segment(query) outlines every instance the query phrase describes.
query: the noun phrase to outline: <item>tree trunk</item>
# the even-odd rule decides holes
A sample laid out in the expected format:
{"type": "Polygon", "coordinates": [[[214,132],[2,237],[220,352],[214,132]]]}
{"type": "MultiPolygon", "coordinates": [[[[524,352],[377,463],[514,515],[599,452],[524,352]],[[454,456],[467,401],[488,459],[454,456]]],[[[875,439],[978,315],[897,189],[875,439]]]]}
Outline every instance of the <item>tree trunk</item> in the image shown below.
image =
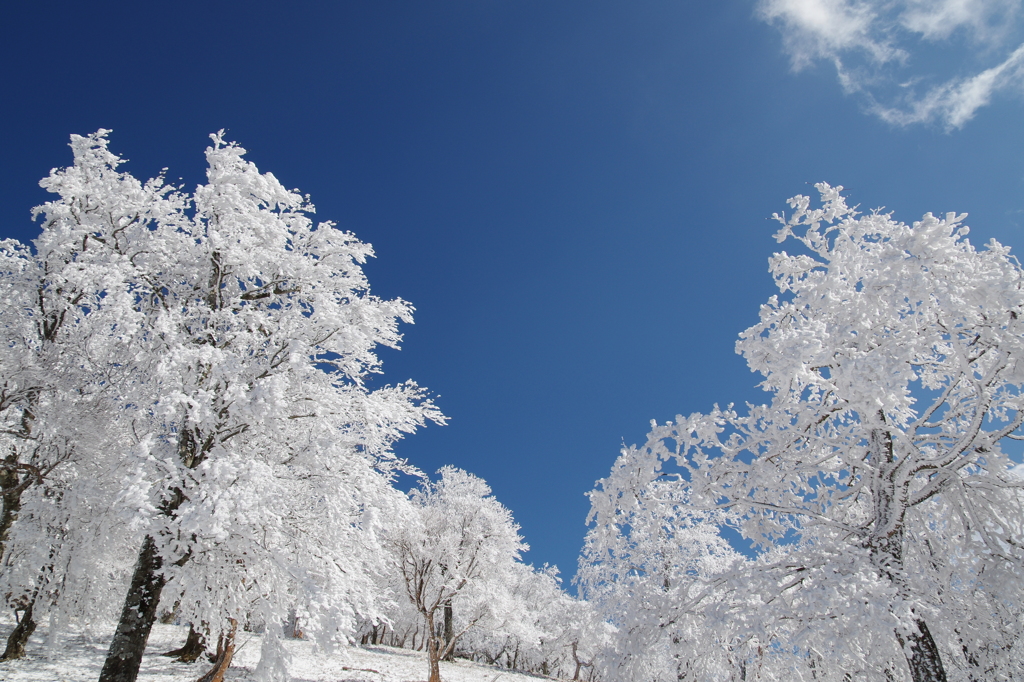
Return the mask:
{"type": "Polygon", "coordinates": [[[300,619],[295,609],[291,609],[284,627],[284,632],[286,636],[295,639],[303,639],[304,637],[301,627],[300,619]]]}
{"type": "Polygon", "coordinates": [[[578,641],[573,640],[571,647],[572,655],[575,664],[575,668],[572,680],[577,682],[580,678],[580,673],[582,668],[587,667],[592,667],[594,662],[588,662],[579,658],[578,651],[578,641]]]}
{"type": "Polygon", "coordinates": [[[153,537],[147,535],[142,546],[116,631],[98,682],[135,682],[150,633],[156,618],[160,596],[165,580],[159,573],[162,563],[153,537]]]}
{"type": "Polygon", "coordinates": [[[216,656],[213,661],[213,667],[205,674],[196,681],[198,682],[223,682],[225,673],[230,666],[235,648],[235,639],[237,628],[237,621],[234,619],[230,619],[230,630],[226,635],[222,634],[218,639],[217,652],[216,656]]]}
{"type": "Polygon", "coordinates": [[[444,642],[447,649],[447,653],[443,659],[447,661],[454,661],[454,647],[449,647],[454,636],[453,623],[453,611],[450,598],[444,605],[444,642]]]}
{"type": "MultiPolygon", "coordinates": [[[[892,438],[887,429],[873,429],[871,433],[871,448],[879,469],[872,491],[875,499],[875,536],[870,540],[869,545],[873,561],[883,574],[906,596],[906,587],[903,558],[907,490],[905,484],[901,490],[897,488],[896,481],[899,475],[899,464],[894,455],[892,438]]],[[[904,636],[897,631],[895,636],[906,658],[913,682],[946,682],[946,677],[938,648],[924,620],[918,618],[914,621],[918,631],[904,636]]],[[[878,415],[881,422],[885,424],[885,415],[880,411],[878,415]]]]}
{"type": "MultiPolygon", "coordinates": [[[[157,550],[156,543],[152,535],[147,535],[144,540],[116,630],[107,657],[100,675],[99,682],[135,682],[151,629],[157,617],[157,610],[165,579],[159,572],[162,566],[162,559],[157,550]]],[[[204,460],[208,450],[199,446],[199,441],[192,429],[183,428],[179,435],[178,455],[188,468],[195,468],[204,460]]],[[[161,513],[171,517],[185,499],[180,487],[169,490],[170,495],[161,505],[161,513]]],[[[189,559],[190,553],[187,553],[174,564],[181,567],[189,559]]]]}
{"type": "Polygon", "coordinates": [[[6,649],[1,657],[0,655],[0,661],[5,661],[18,659],[24,657],[28,640],[36,628],[36,623],[32,616],[34,601],[33,599],[26,607],[20,620],[17,625],[8,637],[6,649]]]}
{"type": "MultiPolygon", "coordinates": [[[[21,494],[24,488],[16,470],[5,468],[0,468],[0,490],[2,494],[3,509],[0,515],[0,562],[2,562],[4,555],[10,529],[16,519],[21,506],[21,494]]],[[[17,453],[13,452],[5,460],[5,464],[12,466],[17,463],[17,453]]]]}
{"type": "Polygon", "coordinates": [[[439,671],[440,653],[439,638],[435,635],[431,634],[427,639],[427,647],[429,671],[428,682],[441,682],[440,672],[439,671]]]}
{"type": "Polygon", "coordinates": [[[911,673],[912,682],[946,682],[946,676],[938,648],[924,620],[918,618],[915,622],[918,631],[910,634],[905,637],[897,632],[897,638],[907,658],[911,673]]]}
{"type": "Polygon", "coordinates": [[[189,631],[186,641],[182,647],[162,654],[163,656],[176,658],[178,662],[192,663],[199,659],[206,650],[205,638],[195,628],[191,623],[189,631]]]}

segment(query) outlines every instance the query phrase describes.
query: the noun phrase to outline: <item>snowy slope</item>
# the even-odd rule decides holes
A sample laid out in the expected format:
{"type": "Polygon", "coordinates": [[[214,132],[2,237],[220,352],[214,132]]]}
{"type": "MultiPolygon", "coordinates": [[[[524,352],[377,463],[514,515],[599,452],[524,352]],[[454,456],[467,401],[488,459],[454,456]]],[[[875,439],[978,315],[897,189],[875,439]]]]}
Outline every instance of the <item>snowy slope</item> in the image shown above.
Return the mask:
{"type": "MultiPolygon", "coordinates": [[[[290,671],[292,682],[412,682],[426,680],[428,667],[423,653],[385,647],[351,647],[332,655],[317,654],[309,642],[295,640],[288,643],[293,659],[290,671]]],[[[60,652],[48,656],[46,644],[46,627],[40,626],[30,643],[28,658],[24,660],[0,664],[0,681],[9,682],[93,682],[97,679],[105,656],[109,635],[80,633],[68,637],[60,652]]],[[[157,624],[154,628],[139,677],[140,682],[193,682],[210,666],[204,662],[189,664],[178,663],[157,654],[181,646],[187,633],[187,627],[157,624]]],[[[442,677],[448,682],[536,682],[542,678],[464,661],[441,664],[442,677]]],[[[252,673],[258,661],[261,643],[258,635],[242,632],[238,640],[239,646],[226,680],[238,682],[253,680],[252,673]]],[[[0,625],[0,635],[5,640],[13,624],[4,623],[0,625]]]]}

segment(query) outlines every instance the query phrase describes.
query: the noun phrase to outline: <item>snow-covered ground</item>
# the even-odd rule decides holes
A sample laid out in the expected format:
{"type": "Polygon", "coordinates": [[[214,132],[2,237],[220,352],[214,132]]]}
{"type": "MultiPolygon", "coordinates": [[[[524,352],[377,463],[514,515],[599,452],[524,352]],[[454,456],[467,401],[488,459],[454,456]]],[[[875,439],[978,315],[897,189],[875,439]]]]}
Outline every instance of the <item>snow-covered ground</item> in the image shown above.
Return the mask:
{"type": "MultiPolygon", "coordinates": [[[[424,653],[385,647],[350,647],[331,655],[317,653],[310,642],[295,640],[287,643],[294,658],[289,670],[291,682],[412,682],[426,680],[427,666],[424,653]]],[[[61,650],[50,655],[45,644],[46,628],[41,625],[31,640],[27,658],[13,662],[0,662],[0,679],[4,682],[93,682],[98,678],[109,641],[102,636],[82,633],[69,636],[61,650]]],[[[157,624],[154,628],[138,679],[142,682],[192,682],[210,667],[205,661],[189,664],[177,663],[158,654],[179,647],[187,635],[187,627],[157,624]]],[[[536,682],[542,678],[464,661],[441,664],[441,675],[446,682],[536,682]]],[[[261,646],[259,635],[242,632],[238,641],[239,646],[226,679],[237,682],[252,681],[261,646]]],[[[0,623],[0,634],[5,642],[13,623],[0,623]]]]}

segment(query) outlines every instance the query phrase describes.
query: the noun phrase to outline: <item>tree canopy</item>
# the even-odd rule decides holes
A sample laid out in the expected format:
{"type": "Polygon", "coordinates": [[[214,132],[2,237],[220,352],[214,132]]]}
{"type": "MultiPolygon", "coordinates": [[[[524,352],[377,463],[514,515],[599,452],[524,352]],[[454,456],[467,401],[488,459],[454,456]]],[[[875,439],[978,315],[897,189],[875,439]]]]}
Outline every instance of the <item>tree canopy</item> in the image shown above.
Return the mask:
{"type": "MultiPolygon", "coordinates": [[[[797,242],[800,254],[776,253],[769,266],[780,292],[761,307],[760,322],[741,334],[736,348],[772,395],[772,402],[740,411],[729,407],[653,425],[645,445],[625,448],[610,474],[592,494],[592,520],[583,575],[588,592],[625,594],[655,579],[662,587],[646,586],[647,600],[622,599],[630,609],[613,620],[633,625],[653,620],[648,632],[666,637],[696,616],[710,632],[711,647],[670,657],[673,675],[718,655],[740,668],[763,664],[785,678],[793,664],[821,675],[908,669],[912,680],[989,679],[1018,675],[1022,549],[1022,482],[1004,445],[1022,437],[1024,365],[1022,270],[1007,248],[993,241],[978,251],[968,239],[963,215],[927,216],[909,226],[880,211],[862,214],[847,205],[840,188],[819,184],[822,206],[812,209],[808,197],[796,197],[775,238],[797,242]],[[740,557],[723,546],[716,529],[731,526],[754,545],[754,557],[740,557]],[[639,528],[650,528],[642,543],[636,542],[639,528]]],[[[620,662],[644,655],[623,641],[620,662]]]]}

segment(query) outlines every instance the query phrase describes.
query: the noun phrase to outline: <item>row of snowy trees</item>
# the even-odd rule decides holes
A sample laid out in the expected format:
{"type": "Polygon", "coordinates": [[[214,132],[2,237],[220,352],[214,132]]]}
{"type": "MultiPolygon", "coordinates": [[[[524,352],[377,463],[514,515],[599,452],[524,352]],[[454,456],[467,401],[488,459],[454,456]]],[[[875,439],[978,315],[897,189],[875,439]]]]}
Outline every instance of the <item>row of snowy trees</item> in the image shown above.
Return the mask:
{"type": "MultiPolygon", "coordinates": [[[[209,180],[190,195],[158,178],[142,183],[117,168],[123,161],[108,150],[107,131],[73,138],[74,166],[53,172],[41,184],[58,198],[36,209],[43,228],[32,249],[10,239],[0,244],[0,322],[5,350],[0,360],[0,486],[4,498],[0,530],[0,592],[20,616],[4,657],[19,657],[38,620],[47,619],[54,647],[68,622],[101,623],[112,615],[109,604],[123,604],[100,680],[135,680],[151,627],[162,608],[193,627],[183,655],[195,655],[217,641],[215,666],[203,679],[222,679],[240,627],[264,629],[261,677],[284,678],[283,624],[298,617],[304,634],[327,648],[355,636],[361,623],[385,624],[397,601],[381,577],[402,575],[421,587],[414,609],[432,632],[438,609],[457,603],[463,630],[505,617],[494,607],[462,608],[480,597],[479,578],[488,570],[527,571],[516,559],[523,546],[508,512],[494,501],[482,481],[452,469],[410,499],[392,486],[396,471],[416,472],[390,453],[395,439],[443,416],[415,383],[372,389],[366,379],[380,369],[374,348],[399,344],[398,322],[411,322],[411,305],[370,296],[361,265],[373,252],[351,234],[309,219],[313,205],[243,158],[244,150],[216,135],[207,153],[209,180]],[[443,564],[433,563],[430,544],[442,546],[443,564]]],[[[450,653],[457,636],[430,639],[435,680],[437,658],[450,653]]]]}
{"type": "Polygon", "coordinates": [[[329,223],[312,223],[310,201],[245,161],[242,148],[213,135],[207,181],[190,195],[158,178],[142,183],[122,171],[102,132],[72,139],[74,166],[53,172],[41,183],[58,198],[36,209],[43,231],[32,247],[0,241],[0,494],[0,594],[19,616],[3,657],[16,658],[42,618],[54,647],[69,624],[99,627],[118,620],[100,682],[135,680],[152,624],[161,610],[192,627],[182,658],[215,649],[214,666],[202,680],[222,680],[242,627],[264,631],[260,679],[286,677],[284,639],[298,629],[326,649],[353,639],[422,649],[428,653],[430,682],[440,682],[439,661],[457,655],[562,678],[618,680],[1000,680],[1024,676],[1019,634],[1024,626],[1024,487],[1005,443],[1024,439],[1024,276],[1008,249],[994,242],[976,251],[956,214],[904,226],[884,213],[857,214],[836,189],[821,184],[822,208],[799,196],[776,238],[796,240],[799,254],[776,253],[770,267],[780,289],[736,346],[772,397],[770,403],[655,422],[645,445],[627,448],[591,495],[592,511],[577,581],[587,602],[564,594],[554,569],[526,566],[518,528],[482,480],[448,466],[407,495],[393,486],[397,472],[418,473],[391,454],[395,440],[442,415],[415,383],[373,388],[377,345],[397,347],[399,321],[412,321],[409,304],[372,297],[361,268],[371,248],[329,223]]]}
{"type": "Polygon", "coordinates": [[[573,679],[590,679],[593,673],[592,659],[607,636],[608,627],[591,611],[588,604],[563,592],[555,567],[536,569],[517,560],[526,548],[508,510],[494,499],[485,481],[452,467],[444,467],[438,482],[426,481],[408,497],[406,507],[394,511],[394,522],[385,530],[388,572],[381,577],[380,594],[389,596],[385,619],[367,620],[362,627],[362,642],[425,650],[429,661],[431,682],[440,682],[439,662],[457,656],[504,667],[573,679]]]}
{"type": "Polygon", "coordinates": [[[776,239],[797,241],[800,254],[776,253],[769,267],[782,294],[761,307],[760,322],[740,335],[737,350],[761,376],[772,402],[653,423],[646,444],[625,448],[609,475],[591,494],[592,512],[578,580],[597,612],[617,627],[598,662],[607,680],[912,680],[916,682],[1007,680],[1024,678],[1024,588],[1024,484],[1006,444],[1024,439],[1024,274],[1009,249],[993,241],[977,251],[967,239],[962,215],[931,216],[909,227],[878,211],[862,215],[846,205],[839,188],[821,184],[822,208],[812,209],[808,197],[796,197],[776,239]],[[740,553],[729,539],[743,538],[753,549],[740,553]]]}

